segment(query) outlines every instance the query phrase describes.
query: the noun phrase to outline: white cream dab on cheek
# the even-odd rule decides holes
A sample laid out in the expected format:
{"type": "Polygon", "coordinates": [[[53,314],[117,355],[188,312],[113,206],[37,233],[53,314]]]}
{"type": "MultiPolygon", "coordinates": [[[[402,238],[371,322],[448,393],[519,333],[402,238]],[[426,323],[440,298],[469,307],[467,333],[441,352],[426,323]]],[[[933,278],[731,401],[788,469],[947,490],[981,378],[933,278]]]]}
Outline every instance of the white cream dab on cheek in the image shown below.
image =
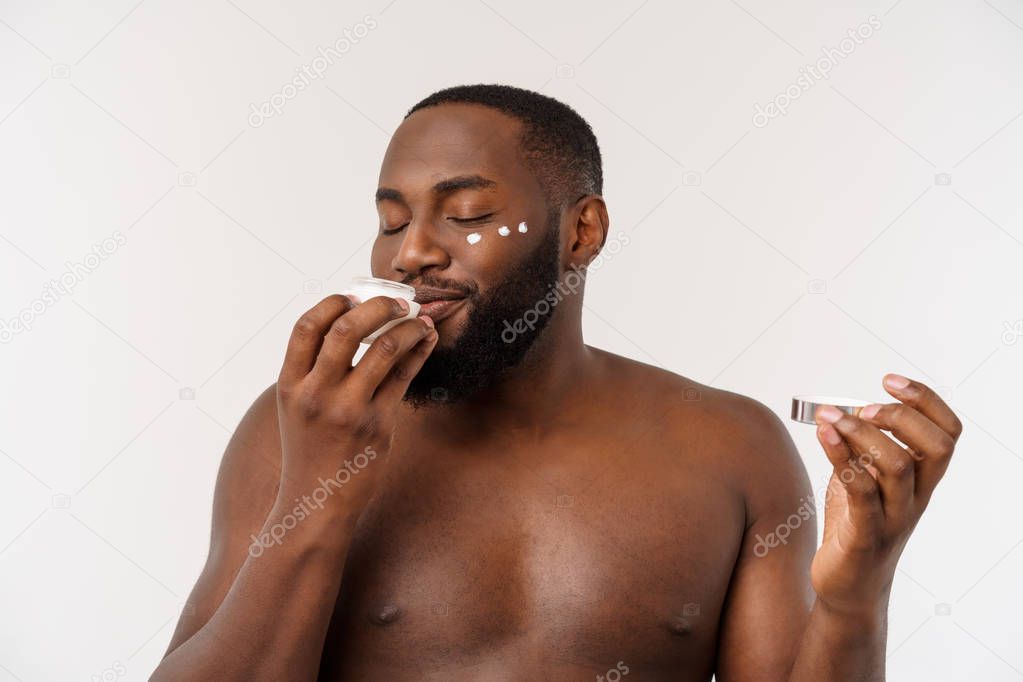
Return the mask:
{"type": "Polygon", "coordinates": [[[518,228],[518,232],[524,234],[528,231],[528,227],[525,221],[519,223],[518,228]]]}
{"type": "Polygon", "coordinates": [[[510,229],[506,226],[501,226],[498,230],[498,234],[503,237],[508,236],[510,233],[510,229]]]}
{"type": "Polygon", "coordinates": [[[471,246],[477,243],[482,239],[482,235],[478,233],[472,233],[466,236],[467,241],[471,246]]]}

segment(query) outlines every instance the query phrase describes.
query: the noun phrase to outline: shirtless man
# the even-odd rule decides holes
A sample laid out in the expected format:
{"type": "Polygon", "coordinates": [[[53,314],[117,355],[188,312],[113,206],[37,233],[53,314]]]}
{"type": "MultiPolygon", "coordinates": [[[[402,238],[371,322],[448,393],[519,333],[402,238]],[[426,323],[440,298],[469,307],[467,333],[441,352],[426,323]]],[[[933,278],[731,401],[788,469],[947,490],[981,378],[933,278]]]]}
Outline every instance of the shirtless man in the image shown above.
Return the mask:
{"type": "MultiPolygon", "coordinates": [[[[371,260],[373,275],[416,286],[423,314],[388,331],[352,366],[361,338],[407,311],[397,299],[375,298],[359,304],[336,294],[325,299],[297,320],[277,383],[257,398],[226,449],[217,483],[209,557],[154,680],[616,680],[831,681],[884,679],[887,604],[899,555],[950,459],[962,424],[934,392],[918,382],[887,374],[883,386],[898,402],[865,408],[855,417],[827,408],[817,411],[818,439],[834,470],[826,499],[824,543],[817,551],[811,487],[799,456],[781,421],[766,406],[583,344],[581,275],[606,242],[609,227],[598,146],[588,125],[570,108],[545,96],[505,86],[464,86],[435,93],[414,108],[394,134],[383,161],[376,198],[381,221],[371,260]]],[[[671,334],[671,320],[650,321],[671,334]]]]}

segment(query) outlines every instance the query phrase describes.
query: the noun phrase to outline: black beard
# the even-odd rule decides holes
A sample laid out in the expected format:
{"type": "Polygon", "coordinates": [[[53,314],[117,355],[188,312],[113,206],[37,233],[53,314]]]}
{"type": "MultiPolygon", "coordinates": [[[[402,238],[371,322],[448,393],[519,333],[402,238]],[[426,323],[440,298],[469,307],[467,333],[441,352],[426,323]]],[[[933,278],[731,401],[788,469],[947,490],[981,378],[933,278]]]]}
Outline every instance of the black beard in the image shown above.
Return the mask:
{"type": "Polygon", "coordinates": [[[519,364],[550,321],[555,309],[551,306],[546,314],[540,315],[519,333],[513,333],[511,342],[506,342],[508,323],[513,325],[538,304],[558,281],[560,272],[558,216],[554,214],[548,218],[546,235],[527,261],[485,295],[473,294],[468,302],[470,309],[459,335],[451,347],[437,347],[411,382],[404,399],[417,408],[432,402],[452,403],[464,400],[493,385],[503,372],[519,364]]]}

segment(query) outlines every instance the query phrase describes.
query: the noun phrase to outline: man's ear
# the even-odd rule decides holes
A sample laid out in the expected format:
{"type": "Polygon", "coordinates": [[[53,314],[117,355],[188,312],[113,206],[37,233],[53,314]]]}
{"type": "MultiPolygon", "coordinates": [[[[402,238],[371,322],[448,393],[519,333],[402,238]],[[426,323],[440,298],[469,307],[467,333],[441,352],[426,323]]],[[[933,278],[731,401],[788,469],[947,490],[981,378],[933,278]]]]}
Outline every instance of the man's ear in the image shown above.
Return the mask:
{"type": "Polygon", "coordinates": [[[569,263],[585,268],[599,253],[606,240],[609,227],[609,218],[605,202],[602,197],[595,195],[586,195],[576,202],[571,213],[574,218],[574,225],[569,226],[566,254],[569,263]]]}

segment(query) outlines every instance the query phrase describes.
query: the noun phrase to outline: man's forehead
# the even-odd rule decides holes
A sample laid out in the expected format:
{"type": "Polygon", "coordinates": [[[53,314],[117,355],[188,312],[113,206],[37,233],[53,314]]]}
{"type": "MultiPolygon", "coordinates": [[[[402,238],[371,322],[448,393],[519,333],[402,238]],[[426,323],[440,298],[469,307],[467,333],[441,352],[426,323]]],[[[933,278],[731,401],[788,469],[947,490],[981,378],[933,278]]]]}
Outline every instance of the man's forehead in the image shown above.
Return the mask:
{"type": "Polygon", "coordinates": [[[507,142],[516,139],[522,124],[511,116],[491,107],[477,104],[459,103],[448,103],[420,109],[404,119],[393,136],[405,144],[415,144],[430,141],[447,145],[455,145],[482,141],[488,139],[502,140],[507,142]]]}
{"type": "Polygon", "coordinates": [[[420,110],[408,117],[395,132],[385,154],[381,171],[382,178],[392,169],[399,172],[420,174],[426,171],[429,176],[438,177],[456,174],[492,172],[520,162],[518,121],[491,108],[478,105],[445,104],[420,110]]]}

